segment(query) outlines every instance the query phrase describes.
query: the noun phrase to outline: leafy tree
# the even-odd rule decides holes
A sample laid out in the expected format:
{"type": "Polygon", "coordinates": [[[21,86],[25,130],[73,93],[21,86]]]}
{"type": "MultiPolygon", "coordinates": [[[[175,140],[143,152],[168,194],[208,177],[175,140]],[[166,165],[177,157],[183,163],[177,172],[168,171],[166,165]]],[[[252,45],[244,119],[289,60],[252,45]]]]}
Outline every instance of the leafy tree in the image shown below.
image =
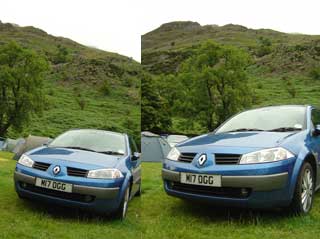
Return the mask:
{"type": "Polygon", "coordinates": [[[161,97],[157,91],[157,88],[153,78],[150,74],[144,73],[141,80],[141,91],[142,95],[141,104],[141,126],[142,130],[148,130],[156,132],[162,130],[167,130],[170,128],[171,124],[170,114],[167,106],[165,102],[164,98],[161,97]]]}
{"type": "Polygon", "coordinates": [[[178,79],[182,82],[183,86],[180,91],[182,91],[180,97],[179,106],[181,114],[188,118],[198,120],[200,124],[207,128],[210,132],[217,126],[233,114],[245,107],[248,107],[252,102],[252,94],[248,85],[248,78],[246,72],[246,67],[249,63],[249,56],[243,51],[236,48],[219,45],[211,41],[207,41],[194,51],[193,55],[184,62],[178,75],[178,79]]]}
{"type": "Polygon", "coordinates": [[[0,47],[0,134],[1,136],[5,135],[10,127],[18,131],[22,130],[23,126],[28,123],[31,117],[32,113],[41,113],[44,105],[43,84],[43,77],[48,68],[48,64],[43,57],[28,49],[23,48],[13,41],[0,47]]]}

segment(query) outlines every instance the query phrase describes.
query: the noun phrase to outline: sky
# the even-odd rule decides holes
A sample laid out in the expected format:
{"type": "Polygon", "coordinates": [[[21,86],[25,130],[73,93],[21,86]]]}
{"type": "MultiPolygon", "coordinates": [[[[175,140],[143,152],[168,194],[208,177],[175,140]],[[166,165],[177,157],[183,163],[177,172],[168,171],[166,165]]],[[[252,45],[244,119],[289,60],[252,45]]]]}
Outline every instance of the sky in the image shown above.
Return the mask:
{"type": "Polygon", "coordinates": [[[289,33],[320,34],[320,16],[319,12],[320,6],[320,0],[210,0],[135,0],[30,0],[26,1],[20,0],[0,0],[0,21],[9,22],[25,26],[31,25],[41,29],[52,35],[66,37],[85,45],[92,46],[108,51],[114,52],[131,57],[140,62],[141,54],[141,35],[154,29],[167,22],[174,21],[188,20],[198,22],[202,25],[211,24],[223,25],[231,23],[242,25],[251,28],[268,28],[289,33]]]}

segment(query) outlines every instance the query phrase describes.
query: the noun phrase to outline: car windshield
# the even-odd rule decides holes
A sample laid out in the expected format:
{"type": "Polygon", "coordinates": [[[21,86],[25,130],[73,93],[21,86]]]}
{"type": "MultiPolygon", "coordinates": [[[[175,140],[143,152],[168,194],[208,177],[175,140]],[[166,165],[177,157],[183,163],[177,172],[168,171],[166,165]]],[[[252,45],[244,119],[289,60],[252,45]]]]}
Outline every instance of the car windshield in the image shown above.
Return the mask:
{"type": "Polygon", "coordinates": [[[125,142],[125,138],[123,134],[99,130],[71,130],[59,136],[51,142],[48,146],[49,147],[69,148],[76,149],[91,151],[108,154],[113,154],[124,155],[126,152],[125,142]]]}
{"type": "Polygon", "coordinates": [[[269,107],[246,111],[239,114],[235,116],[223,124],[216,132],[217,133],[229,132],[240,131],[276,131],[280,132],[302,130],[305,126],[305,116],[306,108],[301,106],[289,106],[285,107],[283,106],[281,107],[269,107]]]}

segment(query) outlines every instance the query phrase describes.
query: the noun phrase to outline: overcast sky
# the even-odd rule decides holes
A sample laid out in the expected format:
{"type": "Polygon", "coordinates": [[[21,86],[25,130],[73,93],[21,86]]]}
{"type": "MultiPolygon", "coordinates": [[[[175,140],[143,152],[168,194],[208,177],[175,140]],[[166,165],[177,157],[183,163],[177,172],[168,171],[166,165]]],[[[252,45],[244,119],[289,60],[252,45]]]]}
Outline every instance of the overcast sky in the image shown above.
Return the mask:
{"type": "Polygon", "coordinates": [[[115,52],[128,56],[140,61],[140,35],[150,31],[164,23],[172,21],[183,20],[196,21],[203,25],[208,24],[215,24],[222,25],[230,23],[238,24],[253,28],[269,28],[285,32],[312,34],[320,34],[320,16],[319,12],[320,6],[320,0],[232,0],[135,0],[43,0],[0,0],[0,21],[5,22],[12,22],[22,26],[31,25],[40,28],[53,35],[67,37],[86,45],[97,47],[104,50],[115,52]]]}

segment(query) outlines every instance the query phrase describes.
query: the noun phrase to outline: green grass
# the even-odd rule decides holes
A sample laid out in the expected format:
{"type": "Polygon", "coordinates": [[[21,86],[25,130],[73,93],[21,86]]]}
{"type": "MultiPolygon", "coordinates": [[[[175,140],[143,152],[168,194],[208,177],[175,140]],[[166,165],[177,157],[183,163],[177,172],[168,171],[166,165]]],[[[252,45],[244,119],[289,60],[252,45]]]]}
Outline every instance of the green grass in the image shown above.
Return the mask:
{"type": "Polygon", "coordinates": [[[0,152],[0,238],[95,238],[148,238],[152,239],[163,238],[180,239],[197,238],[258,238],[262,239],[285,238],[315,238],[320,232],[320,200],[319,193],[316,194],[314,205],[310,215],[304,217],[294,216],[284,211],[279,210],[265,211],[256,211],[234,208],[219,208],[199,203],[189,203],[179,199],[167,196],[164,192],[161,177],[161,163],[143,163],[143,192],[141,198],[135,198],[130,202],[127,218],[124,222],[107,217],[103,217],[78,211],[78,210],[50,205],[50,206],[19,199],[14,191],[12,178],[15,165],[15,161],[11,159],[12,154],[0,152]]]}
{"type": "Polygon", "coordinates": [[[99,216],[81,212],[75,209],[65,208],[49,205],[45,205],[34,202],[19,199],[14,191],[13,180],[13,174],[15,165],[15,161],[11,159],[12,154],[0,152],[0,239],[23,238],[66,238],[70,239],[77,238],[95,239],[100,238],[141,238],[141,226],[140,222],[141,212],[141,198],[135,197],[130,203],[127,218],[124,222],[107,217],[99,216]]]}
{"type": "Polygon", "coordinates": [[[163,189],[161,178],[161,163],[143,163],[143,186],[142,202],[141,206],[142,210],[141,224],[143,227],[143,235],[147,238],[169,238],[173,239],[178,238],[202,238],[206,239],[211,238],[261,238],[265,238],[269,239],[276,238],[314,238],[320,231],[320,197],[318,192],[316,195],[314,205],[310,215],[303,217],[297,216],[293,216],[286,212],[281,210],[265,211],[256,211],[234,208],[219,208],[199,203],[191,203],[172,197],[166,195],[163,189]]]}

